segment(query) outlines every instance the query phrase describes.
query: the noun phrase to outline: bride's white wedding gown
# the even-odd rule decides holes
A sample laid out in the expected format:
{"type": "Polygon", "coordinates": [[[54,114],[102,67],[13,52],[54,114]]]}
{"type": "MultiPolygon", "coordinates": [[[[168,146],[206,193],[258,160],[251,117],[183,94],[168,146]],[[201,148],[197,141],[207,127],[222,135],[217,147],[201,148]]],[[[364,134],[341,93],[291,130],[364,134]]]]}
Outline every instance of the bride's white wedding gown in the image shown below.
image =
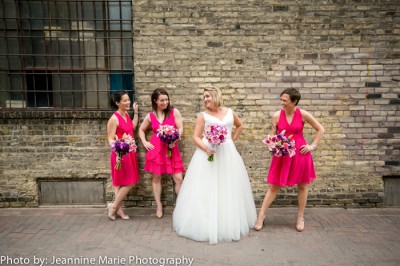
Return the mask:
{"type": "Polygon", "coordinates": [[[222,120],[207,114],[203,112],[205,123],[205,128],[209,125],[222,125],[227,127],[228,131],[227,138],[225,142],[217,146],[212,147],[204,137],[203,140],[204,143],[215,150],[214,159],[213,163],[208,161],[208,155],[202,150],[197,148],[191,160],[178,196],[175,209],[173,213],[173,226],[175,230],[179,235],[190,238],[197,241],[209,241],[210,244],[215,244],[219,241],[236,241],[240,239],[241,235],[248,235],[249,229],[254,227],[257,217],[252,191],[247,172],[244,163],[235,146],[231,138],[233,123],[233,111],[228,108],[228,112],[222,120]]]}

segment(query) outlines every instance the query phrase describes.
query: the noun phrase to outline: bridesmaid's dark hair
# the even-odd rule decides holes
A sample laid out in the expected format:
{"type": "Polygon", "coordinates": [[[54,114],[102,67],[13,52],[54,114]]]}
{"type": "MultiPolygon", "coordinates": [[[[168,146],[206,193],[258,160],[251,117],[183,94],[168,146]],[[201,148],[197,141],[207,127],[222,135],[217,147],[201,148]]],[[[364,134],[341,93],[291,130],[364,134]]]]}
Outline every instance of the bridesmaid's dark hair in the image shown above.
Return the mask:
{"type": "Polygon", "coordinates": [[[295,102],[295,105],[297,105],[301,98],[301,94],[300,93],[297,89],[293,88],[288,88],[284,90],[280,95],[281,97],[284,94],[288,94],[290,98],[291,102],[295,102]]]}
{"type": "Polygon", "coordinates": [[[165,89],[160,88],[155,90],[154,90],[151,96],[152,105],[152,109],[155,113],[157,110],[157,105],[156,101],[157,101],[160,95],[166,95],[168,99],[168,104],[167,108],[163,111],[164,113],[165,119],[169,116],[173,107],[170,104],[170,99],[168,93],[165,89]]]}
{"type": "Polygon", "coordinates": [[[117,91],[112,94],[110,100],[110,105],[113,109],[118,110],[118,107],[116,103],[120,102],[122,98],[123,95],[128,94],[128,92],[124,90],[119,90],[121,91],[117,91]]]}

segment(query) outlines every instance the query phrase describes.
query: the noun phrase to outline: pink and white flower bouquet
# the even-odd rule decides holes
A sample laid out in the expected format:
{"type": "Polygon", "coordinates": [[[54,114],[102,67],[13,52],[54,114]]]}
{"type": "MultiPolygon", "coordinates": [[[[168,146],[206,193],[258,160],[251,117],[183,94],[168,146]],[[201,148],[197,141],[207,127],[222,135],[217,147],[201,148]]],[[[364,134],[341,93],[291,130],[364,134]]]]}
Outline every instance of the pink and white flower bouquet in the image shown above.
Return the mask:
{"type": "Polygon", "coordinates": [[[171,157],[172,156],[172,152],[170,147],[169,146],[170,144],[179,139],[180,139],[180,135],[179,130],[174,127],[170,125],[160,125],[158,129],[157,130],[157,136],[162,142],[166,142],[168,144],[168,148],[167,157],[171,157]]]}
{"type": "Polygon", "coordinates": [[[288,154],[291,157],[295,155],[295,142],[296,141],[292,140],[293,135],[287,136],[284,135],[286,131],[284,129],[282,132],[277,134],[277,135],[272,136],[268,135],[266,139],[263,140],[263,143],[266,144],[273,155],[279,157],[284,156],[288,154]]]}
{"type": "MultiPolygon", "coordinates": [[[[228,131],[226,127],[225,126],[215,125],[209,125],[204,131],[205,138],[207,139],[210,144],[215,145],[219,145],[224,142],[225,142],[228,131]]],[[[214,159],[214,154],[213,154],[208,157],[208,161],[212,162],[214,159]]]]}
{"type": "Polygon", "coordinates": [[[134,139],[131,135],[123,133],[125,134],[119,140],[117,136],[115,136],[116,140],[112,143],[111,148],[116,154],[117,156],[117,162],[115,166],[115,169],[119,170],[121,166],[122,156],[128,154],[129,152],[136,151],[137,147],[136,143],[134,139]]]}

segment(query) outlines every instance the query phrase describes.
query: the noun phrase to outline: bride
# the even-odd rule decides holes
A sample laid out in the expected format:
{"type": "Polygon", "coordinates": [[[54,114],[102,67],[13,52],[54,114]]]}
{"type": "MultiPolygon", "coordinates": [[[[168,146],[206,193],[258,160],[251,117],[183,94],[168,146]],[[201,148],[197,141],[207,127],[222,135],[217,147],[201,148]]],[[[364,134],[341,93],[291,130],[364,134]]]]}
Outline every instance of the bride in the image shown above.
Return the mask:
{"type": "Polygon", "coordinates": [[[243,129],[243,124],[235,112],[228,108],[222,106],[222,97],[220,89],[216,87],[204,89],[203,100],[206,111],[199,114],[197,118],[193,138],[197,148],[192,158],[176,202],[176,206],[173,215],[173,227],[179,235],[198,241],[207,241],[211,244],[215,244],[219,241],[238,241],[241,236],[249,234],[249,229],[254,227],[257,216],[249,178],[243,161],[234,144],[243,129]],[[210,125],[226,126],[227,130],[226,140],[221,145],[210,145],[203,135],[204,130],[210,125]],[[214,161],[208,161],[209,155],[213,155],[214,161]],[[235,126],[235,130],[232,135],[232,127],[235,126]]]}

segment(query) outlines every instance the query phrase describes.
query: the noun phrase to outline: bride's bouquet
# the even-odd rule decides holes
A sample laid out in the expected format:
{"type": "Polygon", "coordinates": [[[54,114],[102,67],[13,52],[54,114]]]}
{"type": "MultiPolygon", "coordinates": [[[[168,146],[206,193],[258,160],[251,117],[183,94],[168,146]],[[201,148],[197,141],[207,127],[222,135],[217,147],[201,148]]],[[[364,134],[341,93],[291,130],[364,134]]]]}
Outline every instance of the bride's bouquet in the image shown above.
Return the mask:
{"type": "MultiPolygon", "coordinates": [[[[226,127],[225,126],[215,125],[209,125],[204,131],[205,138],[207,139],[210,144],[215,145],[219,145],[224,142],[225,142],[228,131],[226,127]]],[[[212,162],[214,159],[214,154],[213,154],[208,157],[208,161],[212,162]]]]}
{"type": "Polygon", "coordinates": [[[157,136],[162,142],[166,142],[168,144],[168,148],[167,157],[171,157],[172,156],[172,152],[170,147],[169,146],[170,144],[179,139],[180,139],[180,135],[179,130],[178,130],[174,127],[170,125],[160,125],[158,129],[157,130],[157,136]]]}
{"type": "Polygon", "coordinates": [[[294,156],[296,148],[295,147],[295,141],[291,139],[293,135],[287,136],[284,135],[286,131],[284,129],[282,132],[277,134],[277,135],[272,136],[268,135],[266,139],[263,140],[263,143],[266,144],[273,155],[279,157],[289,154],[290,157],[294,156]]]}
{"type": "Polygon", "coordinates": [[[117,162],[115,166],[115,170],[119,170],[121,166],[122,156],[129,153],[129,152],[136,151],[137,147],[137,146],[134,139],[131,135],[123,133],[125,134],[119,140],[117,136],[115,136],[116,140],[111,144],[111,149],[116,153],[117,157],[117,162]]]}

